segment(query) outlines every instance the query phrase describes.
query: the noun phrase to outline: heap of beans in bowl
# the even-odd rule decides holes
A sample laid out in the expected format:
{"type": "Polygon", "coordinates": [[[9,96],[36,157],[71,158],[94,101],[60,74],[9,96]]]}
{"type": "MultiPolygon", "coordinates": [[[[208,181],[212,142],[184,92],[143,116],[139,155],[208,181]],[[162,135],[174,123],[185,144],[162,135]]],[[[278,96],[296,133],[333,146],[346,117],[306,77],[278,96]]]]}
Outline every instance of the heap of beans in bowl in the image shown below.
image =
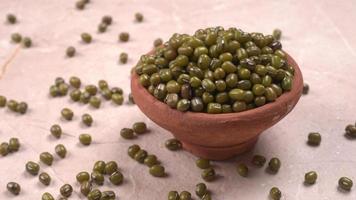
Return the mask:
{"type": "Polygon", "coordinates": [[[287,61],[280,42],[271,35],[265,35],[256,32],[248,33],[236,28],[212,27],[198,30],[192,35],[175,33],[168,41],[161,46],[155,48],[152,54],[142,55],[134,70],[139,76],[139,82],[157,99],[165,103],[170,107],[183,112],[188,111],[212,113],[210,114],[240,112],[262,106],[275,100],[284,93],[292,90],[292,84],[294,69],[287,61]]]}

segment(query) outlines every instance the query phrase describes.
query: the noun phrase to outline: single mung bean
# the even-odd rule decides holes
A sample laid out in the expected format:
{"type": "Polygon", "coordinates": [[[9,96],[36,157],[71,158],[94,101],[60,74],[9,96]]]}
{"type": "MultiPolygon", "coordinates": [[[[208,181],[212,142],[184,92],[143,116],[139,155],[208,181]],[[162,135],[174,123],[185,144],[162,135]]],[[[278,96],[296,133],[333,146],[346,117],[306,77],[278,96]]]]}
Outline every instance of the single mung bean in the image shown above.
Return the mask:
{"type": "Polygon", "coordinates": [[[176,191],[170,191],[168,194],[168,200],[180,200],[179,193],[176,191]]]}
{"type": "Polygon", "coordinates": [[[345,190],[349,190],[351,189],[353,185],[353,181],[350,179],[346,177],[341,177],[338,182],[340,188],[341,188],[345,190]]]}
{"type": "Polygon", "coordinates": [[[26,48],[28,48],[32,46],[32,40],[28,37],[24,37],[22,41],[23,46],[26,48]]]}
{"type": "Polygon", "coordinates": [[[134,159],[140,163],[144,163],[144,159],[146,158],[148,154],[146,153],[148,152],[142,149],[141,149],[135,154],[134,159]]]}
{"type": "Polygon", "coordinates": [[[110,161],[106,163],[104,172],[106,173],[104,174],[110,175],[117,171],[118,170],[118,166],[116,162],[114,161],[110,161]]]}
{"type": "Polygon", "coordinates": [[[274,29],[273,31],[273,35],[272,33],[274,39],[279,40],[280,40],[282,33],[283,32],[279,29],[274,29]]]}
{"type": "Polygon", "coordinates": [[[1,95],[0,96],[0,108],[3,107],[7,106],[6,105],[7,100],[6,97],[5,97],[1,95]]]}
{"type": "MultiPolygon", "coordinates": [[[[91,192],[92,188],[92,185],[90,181],[89,182],[89,178],[88,176],[88,180],[86,181],[81,182],[80,191],[84,196],[89,196],[87,195],[91,192]]],[[[89,176],[89,173],[88,175],[89,176]]]]}
{"type": "Polygon", "coordinates": [[[104,183],[104,177],[102,173],[101,175],[101,173],[97,171],[93,171],[91,174],[91,180],[98,185],[103,185],[104,183]]]}
{"type": "Polygon", "coordinates": [[[5,156],[9,153],[9,147],[8,149],[9,145],[7,142],[2,142],[0,145],[0,155],[5,156]]]}
{"type": "Polygon", "coordinates": [[[128,41],[130,36],[128,32],[123,32],[119,34],[119,40],[122,42],[127,42],[128,41]]]}
{"type": "Polygon", "coordinates": [[[116,196],[115,192],[111,191],[103,191],[100,200],[115,200],[116,198],[116,196]]]}
{"type": "Polygon", "coordinates": [[[80,102],[85,104],[89,103],[91,97],[90,93],[89,93],[86,91],[85,91],[81,93],[80,98],[80,102]]]}
{"type": "Polygon", "coordinates": [[[21,191],[21,187],[18,183],[14,182],[10,182],[8,183],[7,184],[7,190],[14,195],[18,195],[21,191]]]}
{"type": "Polygon", "coordinates": [[[192,198],[191,197],[191,193],[190,193],[187,191],[182,191],[179,196],[180,200],[191,200],[192,198]]]}
{"type": "Polygon", "coordinates": [[[178,140],[174,138],[172,139],[170,139],[166,140],[165,144],[166,148],[172,151],[176,151],[177,150],[182,149],[182,143],[178,140]]]}
{"type": "Polygon", "coordinates": [[[317,173],[314,171],[309,171],[311,172],[307,172],[305,175],[305,179],[304,182],[308,184],[314,184],[316,182],[317,178],[317,173]]]}
{"type": "Polygon", "coordinates": [[[64,145],[63,144],[59,144],[55,146],[55,151],[58,156],[62,158],[65,158],[67,153],[67,151],[64,145]]]}
{"type": "Polygon", "coordinates": [[[46,192],[42,195],[42,196],[41,200],[56,200],[54,198],[50,193],[46,192]]]}
{"type": "Polygon", "coordinates": [[[75,55],[76,51],[76,50],[73,46],[69,46],[66,50],[66,55],[69,57],[73,57],[75,55]]]}
{"type": "Polygon", "coordinates": [[[110,182],[115,185],[120,185],[122,183],[124,178],[121,172],[117,171],[113,173],[112,173],[109,178],[110,182]]]}
{"type": "Polygon", "coordinates": [[[202,200],[212,200],[211,194],[210,193],[206,193],[202,198],[202,200]]]}
{"type": "Polygon", "coordinates": [[[76,102],[80,100],[81,92],[79,89],[75,89],[70,92],[70,96],[71,100],[75,101],[76,102]]]}
{"type": "Polygon", "coordinates": [[[103,161],[97,161],[94,163],[93,170],[94,171],[96,171],[100,173],[100,174],[104,174],[105,173],[105,169],[106,163],[103,161]]]}
{"type": "Polygon", "coordinates": [[[17,21],[17,19],[15,15],[10,13],[10,14],[7,15],[7,22],[11,24],[15,24],[17,21]]]}
{"type": "Polygon", "coordinates": [[[80,172],[76,175],[76,179],[79,183],[83,183],[90,180],[90,176],[88,172],[84,171],[81,172],[80,172]]]}
{"type": "Polygon", "coordinates": [[[132,128],[136,134],[142,134],[146,132],[147,132],[147,125],[143,122],[137,122],[133,124],[132,127],[132,128]]]}
{"type": "Polygon", "coordinates": [[[279,171],[279,170],[281,166],[281,161],[277,158],[275,157],[271,159],[268,164],[268,169],[271,171],[269,172],[276,173],[279,171]]]}
{"type": "Polygon", "coordinates": [[[119,57],[120,63],[125,64],[127,63],[128,59],[128,54],[124,52],[123,52],[121,53],[120,53],[119,57]]]}
{"type": "Polygon", "coordinates": [[[39,176],[39,180],[43,185],[47,186],[50,185],[51,179],[50,175],[48,173],[44,172],[43,172],[42,173],[41,172],[39,176]]]}
{"type": "Polygon", "coordinates": [[[69,184],[64,184],[60,189],[60,194],[65,197],[70,197],[72,195],[73,189],[71,185],[69,184]]]}
{"type": "Polygon", "coordinates": [[[211,162],[207,159],[200,158],[196,160],[196,166],[201,169],[207,169],[211,167],[210,163],[211,162]]]}
{"type": "Polygon", "coordinates": [[[112,93],[110,89],[106,88],[105,88],[101,91],[101,95],[105,98],[103,99],[110,100],[111,100],[112,96],[112,93]]]}
{"type": "Polygon", "coordinates": [[[114,103],[118,105],[122,105],[124,100],[123,95],[119,94],[112,94],[111,98],[114,103]]]}
{"type": "Polygon", "coordinates": [[[87,199],[90,200],[100,200],[100,199],[102,195],[101,191],[97,189],[93,189],[95,190],[90,191],[88,195],[87,194],[87,199]]]}
{"type": "Polygon", "coordinates": [[[135,144],[133,145],[131,145],[128,149],[128,155],[132,158],[134,158],[136,153],[141,149],[139,145],[135,144]]]}
{"type": "Polygon", "coordinates": [[[201,198],[208,192],[207,187],[205,183],[198,183],[196,186],[195,192],[197,196],[201,198]]]}
{"type": "Polygon", "coordinates": [[[135,102],[132,94],[130,92],[128,95],[129,103],[134,104],[135,104],[135,102]]]}
{"type": "Polygon", "coordinates": [[[62,130],[60,126],[57,124],[55,124],[51,126],[50,131],[53,136],[57,138],[60,138],[62,134],[62,130]]]}
{"type": "Polygon", "coordinates": [[[14,152],[18,151],[20,147],[20,143],[18,138],[10,138],[8,148],[9,152],[14,152]]]}
{"type": "Polygon", "coordinates": [[[159,164],[159,163],[156,156],[154,155],[148,155],[144,160],[144,164],[149,167],[152,167],[154,165],[159,164]]]}
{"type": "Polygon", "coordinates": [[[201,176],[205,181],[209,182],[215,179],[215,170],[212,168],[206,168],[208,169],[204,169],[201,174],[201,176]]]}
{"type": "Polygon", "coordinates": [[[266,162],[266,158],[264,156],[260,155],[254,155],[251,161],[252,164],[258,167],[260,167],[264,166],[264,165],[266,162]]]}
{"type": "Polygon", "coordinates": [[[18,33],[13,33],[11,36],[11,40],[15,43],[20,43],[22,39],[22,36],[18,33]]]}
{"type": "Polygon", "coordinates": [[[135,137],[134,132],[131,128],[125,128],[121,129],[120,133],[121,137],[123,137],[125,139],[133,139],[135,137]]]}
{"type": "Polygon", "coordinates": [[[107,26],[107,24],[102,22],[102,23],[99,24],[97,30],[98,28],[98,32],[101,33],[105,32],[107,29],[108,24],[107,26]]]}
{"type": "Polygon", "coordinates": [[[123,94],[123,90],[121,88],[117,87],[115,87],[111,88],[112,95],[113,94],[118,94],[122,95],[123,94]]]}
{"type": "Polygon", "coordinates": [[[154,47],[158,47],[162,45],[163,44],[163,40],[160,38],[156,38],[158,39],[155,39],[153,43],[154,47]]]}
{"type": "Polygon", "coordinates": [[[98,82],[98,86],[100,90],[108,89],[109,87],[108,83],[106,82],[108,81],[103,80],[99,80],[98,82]]]}
{"type": "Polygon", "coordinates": [[[62,83],[58,85],[58,92],[59,96],[63,96],[67,95],[69,87],[67,84],[63,83],[62,83]]]}
{"type": "Polygon", "coordinates": [[[301,92],[305,95],[308,94],[309,90],[309,85],[306,83],[304,83],[303,88],[303,92],[301,92]]]}
{"type": "Polygon", "coordinates": [[[88,33],[82,33],[81,36],[82,41],[85,43],[91,43],[92,41],[92,36],[88,33]]]}
{"type": "Polygon", "coordinates": [[[249,170],[247,166],[244,164],[242,163],[237,166],[237,171],[239,175],[243,177],[247,177],[248,175],[249,170]]]}
{"type": "Polygon", "coordinates": [[[79,136],[79,140],[81,144],[86,145],[90,145],[92,141],[91,135],[87,134],[82,134],[79,136]]]}
{"type": "Polygon", "coordinates": [[[8,103],[6,104],[9,110],[16,112],[17,108],[18,102],[14,100],[10,100],[6,102],[8,103]]]}
{"type": "Polygon", "coordinates": [[[81,80],[77,77],[76,76],[72,76],[72,78],[71,76],[69,82],[72,87],[76,88],[80,88],[81,84],[81,80]]]}
{"type": "Polygon", "coordinates": [[[87,126],[91,126],[93,122],[93,118],[88,114],[86,113],[82,115],[82,120],[83,124],[85,124],[87,126]]]}
{"type": "Polygon", "coordinates": [[[18,103],[18,104],[16,108],[16,110],[18,113],[25,114],[27,111],[28,107],[27,103],[23,102],[22,102],[18,103]]]}
{"type": "Polygon", "coordinates": [[[44,152],[40,154],[40,160],[45,164],[49,166],[51,166],[53,162],[53,159],[54,161],[53,155],[48,152],[44,152]]]}
{"type": "Polygon", "coordinates": [[[100,108],[101,104],[101,102],[100,98],[96,97],[97,96],[93,96],[91,97],[90,98],[89,103],[92,107],[96,108],[100,108]]]}
{"type": "Polygon", "coordinates": [[[312,132],[308,134],[308,142],[307,142],[308,144],[313,146],[317,146],[319,145],[321,141],[321,137],[320,133],[316,132],[312,132]]]}
{"type": "Polygon", "coordinates": [[[61,112],[62,117],[65,119],[69,121],[72,120],[72,119],[74,115],[73,111],[68,108],[63,108],[61,112]]]}
{"type": "Polygon", "coordinates": [[[137,22],[142,22],[144,18],[143,14],[141,13],[135,13],[135,18],[137,22]]]}
{"type": "Polygon", "coordinates": [[[111,25],[112,23],[112,17],[108,15],[106,15],[102,17],[102,23],[104,23],[108,25],[111,25]]]}
{"type": "Polygon", "coordinates": [[[91,84],[86,86],[85,87],[85,91],[89,93],[90,95],[95,96],[96,95],[98,90],[96,86],[91,84]]]}
{"type": "Polygon", "coordinates": [[[280,199],[282,195],[280,190],[278,190],[280,189],[276,187],[272,187],[270,190],[269,195],[272,200],[280,200],[280,199]]]}
{"type": "Polygon", "coordinates": [[[26,163],[26,167],[25,167],[27,172],[34,176],[37,175],[40,169],[40,168],[39,164],[38,164],[34,162],[30,161],[26,163]]]}
{"type": "Polygon", "coordinates": [[[165,176],[165,168],[162,166],[158,164],[151,166],[149,170],[149,172],[152,176],[157,177],[161,177],[165,176]]]}
{"type": "Polygon", "coordinates": [[[84,0],[78,0],[75,5],[78,10],[83,10],[84,9],[86,4],[84,0]]]}

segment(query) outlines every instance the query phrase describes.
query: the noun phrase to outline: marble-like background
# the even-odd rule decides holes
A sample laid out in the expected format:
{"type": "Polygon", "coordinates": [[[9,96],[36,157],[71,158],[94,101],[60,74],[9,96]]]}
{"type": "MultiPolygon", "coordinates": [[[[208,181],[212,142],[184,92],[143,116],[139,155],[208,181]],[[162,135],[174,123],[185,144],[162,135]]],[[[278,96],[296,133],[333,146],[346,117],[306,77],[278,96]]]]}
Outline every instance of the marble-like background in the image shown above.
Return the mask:
{"type": "Polygon", "coordinates": [[[164,141],[171,137],[169,133],[156,125],[143,115],[136,106],[126,104],[119,107],[106,102],[97,110],[72,102],[67,98],[49,98],[48,89],[55,77],[61,76],[67,79],[73,75],[79,76],[86,85],[105,78],[113,86],[119,86],[124,89],[126,98],[129,91],[129,71],[141,54],[151,49],[153,40],[159,37],[166,39],[174,32],[191,33],[198,28],[217,25],[239,27],[244,30],[270,33],[277,27],[284,31],[282,41],[285,50],[293,56],[301,67],[305,81],[309,83],[311,88],[309,95],[303,96],[293,111],[283,120],[262,135],[254,151],[230,161],[213,163],[220,179],[207,184],[213,193],[213,199],[224,200],[265,200],[272,185],[282,189],[284,200],[319,200],[356,199],[356,191],[345,193],[338,191],[337,182],[340,176],[347,176],[356,180],[356,160],[355,141],[346,139],[343,135],[345,125],[356,121],[356,27],[356,3],[352,0],[329,1],[325,0],[275,0],[236,1],[210,0],[200,1],[178,0],[129,0],[93,0],[83,12],[75,9],[73,0],[0,0],[0,69],[7,68],[3,74],[1,69],[0,94],[10,98],[28,102],[30,107],[27,115],[21,116],[0,108],[0,141],[7,141],[11,137],[19,137],[22,144],[20,151],[0,158],[0,199],[12,199],[12,195],[6,191],[6,182],[17,181],[22,185],[22,194],[13,199],[38,200],[45,191],[58,195],[60,186],[65,183],[73,184],[76,192],[70,199],[86,199],[78,193],[78,185],[75,181],[76,172],[90,170],[96,160],[116,160],[125,176],[125,183],[117,188],[108,184],[100,189],[113,189],[122,200],[164,200],[169,190],[187,190],[193,192],[195,184],[201,181],[200,172],[194,165],[195,157],[185,152],[171,152],[165,149],[164,141]],[[40,184],[37,177],[33,177],[24,172],[24,165],[28,160],[38,161],[39,154],[45,151],[54,152],[54,146],[59,143],[65,144],[69,152],[67,158],[63,160],[56,158],[51,168],[41,164],[41,171],[46,171],[52,176],[53,182],[48,188],[40,184]],[[168,178],[157,179],[148,174],[148,168],[130,159],[126,154],[127,147],[134,142],[159,157],[169,174],[168,178]],[[277,175],[269,175],[262,169],[252,168],[249,178],[240,178],[234,169],[237,161],[247,162],[255,152],[269,157],[276,156],[282,160],[282,167],[277,175]],[[130,126],[135,121],[146,121],[151,132],[133,141],[124,140],[118,136],[121,128],[130,126]],[[10,42],[10,36],[14,31],[33,38],[33,48],[23,49],[10,42]],[[97,26],[103,15],[113,15],[114,23],[104,35],[96,33],[97,26]],[[309,131],[319,131],[323,137],[321,147],[313,148],[306,145],[306,138],[309,131]],[[315,170],[320,174],[316,185],[308,187],[303,185],[304,172],[315,170]],[[49,127],[55,123],[60,123],[66,135],[59,140],[49,137],[49,127]],[[64,107],[69,107],[75,111],[75,119],[69,123],[60,119],[59,110],[64,107]],[[95,142],[87,148],[78,144],[77,136],[85,132],[92,134],[95,142]],[[87,112],[96,119],[92,128],[85,128],[80,123],[80,115],[87,112]],[[79,42],[82,31],[91,33],[94,39],[92,44],[86,45],[79,42]],[[131,38],[129,43],[117,43],[117,36],[120,31],[129,31],[131,38]],[[64,56],[65,48],[70,45],[76,46],[78,53],[76,57],[69,59],[64,56]],[[17,15],[19,22],[15,25],[5,24],[5,15],[10,12],[17,15]],[[131,57],[126,65],[118,64],[118,54],[124,51],[131,57]],[[145,18],[143,23],[136,23],[133,16],[137,12],[142,12],[145,18]]]}

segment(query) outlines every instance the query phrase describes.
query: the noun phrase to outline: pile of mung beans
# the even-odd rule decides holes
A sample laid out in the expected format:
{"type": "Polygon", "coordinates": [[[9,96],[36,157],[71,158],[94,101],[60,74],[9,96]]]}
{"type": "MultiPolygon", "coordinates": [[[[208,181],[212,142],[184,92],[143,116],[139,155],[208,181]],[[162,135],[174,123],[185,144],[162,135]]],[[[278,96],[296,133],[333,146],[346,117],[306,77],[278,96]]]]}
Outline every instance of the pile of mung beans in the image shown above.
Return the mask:
{"type": "Polygon", "coordinates": [[[134,69],[139,78],[139,82],[156,98],[171,107],[180,111],[206,112],[211,114],[240,112],[262,106],[275,100],[284,93],[292,89],[294,69],[287,61],[287,55],[282,50],[282,44],[271,35],[265,35],[256,32],[248,33],[236,28],[225,29],[220,26],[197,30],[194,35],[182,34],[175,33],[164,45],[155,48],[153,54],[142,56],[134,69]]]}

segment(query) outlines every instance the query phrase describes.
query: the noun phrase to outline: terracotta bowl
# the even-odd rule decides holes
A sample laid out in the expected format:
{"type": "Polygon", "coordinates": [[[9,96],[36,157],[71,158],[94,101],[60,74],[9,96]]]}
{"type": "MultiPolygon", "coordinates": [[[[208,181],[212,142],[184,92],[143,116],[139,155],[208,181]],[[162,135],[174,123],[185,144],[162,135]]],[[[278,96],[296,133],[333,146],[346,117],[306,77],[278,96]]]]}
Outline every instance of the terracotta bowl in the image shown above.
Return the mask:
{"type": "Polygon", "coordinates": [[[150,94],[139,82],[138,75],[133,73],[131,79],[131,91],[136,104],[147,117],[163,128],[169,131],[178,139],[183,143],[184,149],[199,157],[215,160],[224,160],[245,152],[253,148],[262,132],[275,124],[288,114],[294,107],[298,101],[301,95],[303,87],[303,80],[301,72],[296,62],[287,53],[287,62],[295,68],[295,72],[292,90],[281,95],[276,101],[254,109],[237,113],[217,114],[213,114],[189,112],[183,112],[173,109],[150,94]]]}

